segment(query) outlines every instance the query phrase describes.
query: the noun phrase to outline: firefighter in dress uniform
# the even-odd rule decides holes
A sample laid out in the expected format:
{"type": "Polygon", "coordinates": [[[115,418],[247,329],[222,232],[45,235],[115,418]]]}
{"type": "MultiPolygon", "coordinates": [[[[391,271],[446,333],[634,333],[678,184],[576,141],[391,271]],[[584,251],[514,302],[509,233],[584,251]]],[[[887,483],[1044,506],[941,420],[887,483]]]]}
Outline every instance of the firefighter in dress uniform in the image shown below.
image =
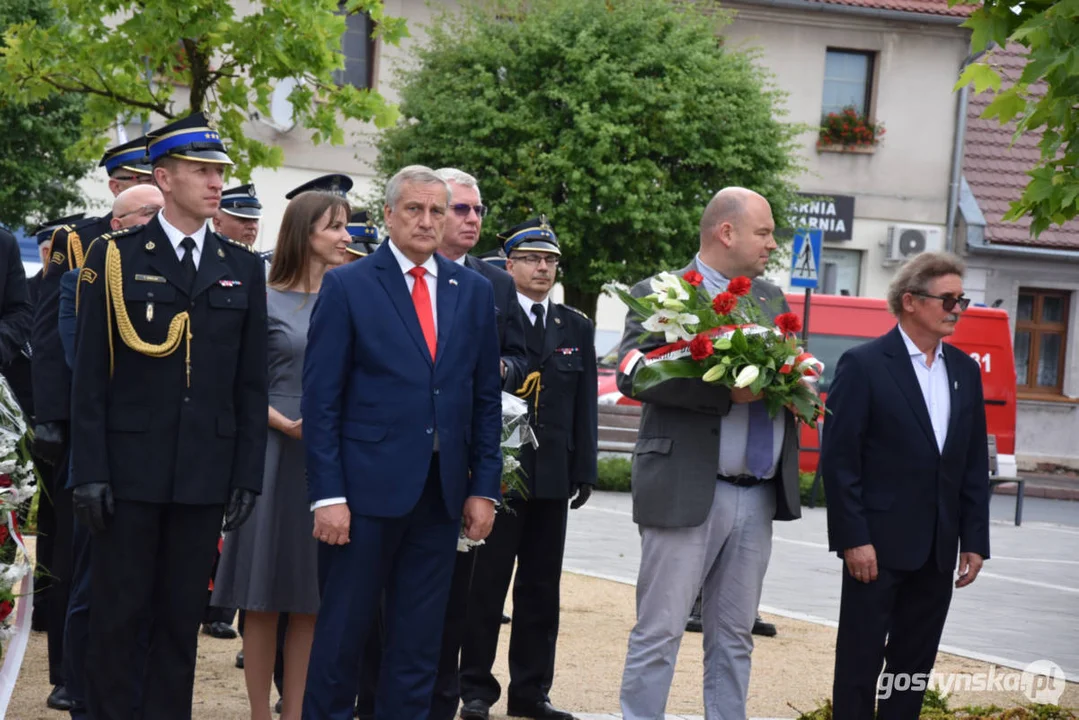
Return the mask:
{"type": "Polygon", "coordinates": [[[517,289],[517,299],[526,318],[528,374],[518,393],[529,400],[531,425],[539,447],[523,446],[520,452],[521,472],[528,489],[524,499],[509,492],[505,501],[510,511],[500,513],[491,534],[476,553],[460,662],[461,719],[486,720],[502,689],[492,673],[505,599],[516,564],[513,586],[514,607],[509,646],[510,681],[507,692],[508,715],[553,720],[572,720],[572,715],[553,706],[550,700],[559,618],[560,581],[569,507],[578,508],[586,502],[597,480],[597,367],[594,324],[580,311],[549,299],[561,255],[558,239],[543,215],[498,235],[517,289]]]}
{"type": "MultiPolygon", "coordinates": [[[[64,272],[82,267],[86,249],[94,239],[110,230],[111,212],[103,217],[87,217],[71,222],[57,223],[49,235],[49,255],[42,269],[31,337],[31,376],[35,401],[35,427],[34,454],[50,465],[41,469],[57,525],[45,566],[51,580],[46,602],[50,682],[54,687],[46,702],[51,709],[70,710],[75,706],[66,687],[63,665],[66,620],[72,575],[74,532],[70,493],[66,490],[70,441],[70,410],[71,372],[66,363],[58,329],[60,279],[64,272]]],[[[145,138],[138,138],[105,151],[99,165],[107,171],[109,189],[114,198],[128,187],[153,182],[146,159],[145,138]]]]}
{"type": "Polygon", "coordinates": [[[165,205],[147,224],[100,237],[90,249],[79,277],[77,331],[71,417],[74,510],[94,535],[91,550],[91,603],[87,682],[87,704],[94,720],[118,720],[133,717],[134,679],[127,665],[137,643],[129,628],[142,617],[153,617],[143,688],[146,698],[154,700],[154,720],[190,719],[198,632],[206,601],[205,591],[223,518],[226,530],[240,526],[249,516],[262,483],[267,430],[267,326],[263,263],[248,248],[211,231],[206,223],[218,209],[225,167],[232,164],[220,139],[198,112],[148,135],[148,152],[165,205]]]}

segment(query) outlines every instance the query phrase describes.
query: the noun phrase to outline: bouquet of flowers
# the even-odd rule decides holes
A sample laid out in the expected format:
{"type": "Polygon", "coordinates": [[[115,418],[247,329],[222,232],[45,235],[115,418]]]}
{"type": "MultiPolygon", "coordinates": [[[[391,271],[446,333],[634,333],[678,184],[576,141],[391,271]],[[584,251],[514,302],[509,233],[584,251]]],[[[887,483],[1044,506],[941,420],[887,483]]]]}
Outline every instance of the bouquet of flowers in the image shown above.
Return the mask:
{"type": "Polygon", "coordinates": [[[783,407],[789,407],[803,421],[812,424],[825,408],[813,385],[823,370],[823,364],[798,345],[797,333],[801,330],[801,318],[790,312],[779,314],[773,322],[748,294],[752,284],[748,277],[733,277],[725,291],[711,298],[702,286],[703,277],[692,269],[681,277],[665,272],[651,279],[652,293],[641,298],[633,297],[626,286],[609,283],[605,289],[615,293],[629,307],[629,311],[643,318],[646,335],[662,334],[668,343],[646,354],[636,350],[623,359],[622,372],[628,374],[638,363],[644,363],[634,376],[634,391],[641,392],[672,378],[696,378],[734,388],[748,388],[754,393],[761,393],[773,418],[783,407]]]}
{"type": "Polygon", "coordinates": [[[33,497],[37,489],[38,477],[29,453],[29,446],[32,436],[13,393],[5,380],[0,376],[0,656],[4,657],[0,671],[0,718],[4,714],[28,640],[32,607],[33,580],[32,565],[18,528],[16,512],[19,506],[33,497]]]}
{"type": "MultiPolygon", "coordinates": [[[[501,487],[502,495],[513,491],[522,497],[527,497],[527,485],[520,472],[520,463],[517,457],[522,447],[526,445],[538,446],[538,441],[529,423],[528,414],[528,405],[526,401],[507,392],[502,392],[502,422],[501,445],[503,464],[501,487]]],[[[483,544],[483,541],[474,541],[467,538],[462,531],[458,541],[458,551],[467,552],[473,547],[483,544]]]]}

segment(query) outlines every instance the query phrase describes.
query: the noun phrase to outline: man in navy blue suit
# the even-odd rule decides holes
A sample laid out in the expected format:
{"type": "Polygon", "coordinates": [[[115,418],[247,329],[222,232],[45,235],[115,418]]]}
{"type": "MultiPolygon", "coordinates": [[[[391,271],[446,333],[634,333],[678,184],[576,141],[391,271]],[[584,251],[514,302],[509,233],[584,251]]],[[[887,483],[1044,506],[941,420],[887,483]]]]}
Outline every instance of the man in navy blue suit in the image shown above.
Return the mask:
{"type": "Polygon", "coordinates": [[[989,553],[989,504],[987,431],[979,365],[963,352],[941,341],[953,332],[969,301],[963,294],[963,262],[947,253],[922,253],[900,268],[888,291],[889,308],[898,318],[897,327],[883,336],[846,352],[839,361],[829,395],[821,459],[827,498],[829,544],[844,560],[833,694],[833,715],[836,720],[872,720],[882,662],[886,664],[877,717],[883,720],[917,720],[925,688],[910,687],[906,681],[932,669],[949,606],[957,555],[959,560],[957,589],[972,584],[989,553]],[[906,682],[892,682],[905,673],[906,682]]]}
{"type": "Polygon", "coordinates": [[[383,219],[390,236],[372,255],[328,272],[313,310],[304,367],[302,411],[305,420],[309,493],[314,511],[314,535],[319,541],[322,603],[313,641],[303,713],[306,720],[349,720],[353,715],[361,653],[373,625],[380,596],[385,591],[386,642],[375,706],[377,719],[422,720],[428,712],[437,669],[439,647],[459,531],[476,540],[486,537],[493,523],[502,470],[499,351],[492,285],[485,278],[435,254],[443,234],[450,189],[429,167],[409,166],[398,172],[387,185],[383,219]]]}

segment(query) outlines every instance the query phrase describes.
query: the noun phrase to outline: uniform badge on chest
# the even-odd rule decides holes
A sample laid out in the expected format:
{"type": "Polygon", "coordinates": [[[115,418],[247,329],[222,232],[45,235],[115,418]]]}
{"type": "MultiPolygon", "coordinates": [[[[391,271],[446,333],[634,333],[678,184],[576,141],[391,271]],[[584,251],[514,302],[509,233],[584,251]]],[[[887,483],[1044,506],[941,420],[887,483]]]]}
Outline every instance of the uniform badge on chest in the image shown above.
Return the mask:
{"type": "Polygon", "coordinates": [[[145,317],[148,323],[153,321],[154,313],[154,302],[147,302],[146,306],[146,310],[145,317]]]}

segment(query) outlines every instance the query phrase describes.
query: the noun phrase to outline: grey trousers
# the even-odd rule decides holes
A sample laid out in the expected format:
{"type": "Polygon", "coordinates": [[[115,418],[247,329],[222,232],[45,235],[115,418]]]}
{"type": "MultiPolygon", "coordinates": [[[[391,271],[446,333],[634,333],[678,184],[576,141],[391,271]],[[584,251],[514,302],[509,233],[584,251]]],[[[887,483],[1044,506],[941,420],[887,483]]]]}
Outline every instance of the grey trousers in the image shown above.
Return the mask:
{"type": "Polygon", "coordinates": [[[704,654],[704,699],[706,720],[745,720],[753,641],[751,633],[770,556],[776,499],[772,481],[747,489],[717,480],[712,506],[704,524],[688,528],[641,527],[642,554],[637,586],[637,621],[630,635],[620,695],[621,708],[624,720],[663,720],[683,631],[698,592],[702,589],[702,615],[704,654]]]}

